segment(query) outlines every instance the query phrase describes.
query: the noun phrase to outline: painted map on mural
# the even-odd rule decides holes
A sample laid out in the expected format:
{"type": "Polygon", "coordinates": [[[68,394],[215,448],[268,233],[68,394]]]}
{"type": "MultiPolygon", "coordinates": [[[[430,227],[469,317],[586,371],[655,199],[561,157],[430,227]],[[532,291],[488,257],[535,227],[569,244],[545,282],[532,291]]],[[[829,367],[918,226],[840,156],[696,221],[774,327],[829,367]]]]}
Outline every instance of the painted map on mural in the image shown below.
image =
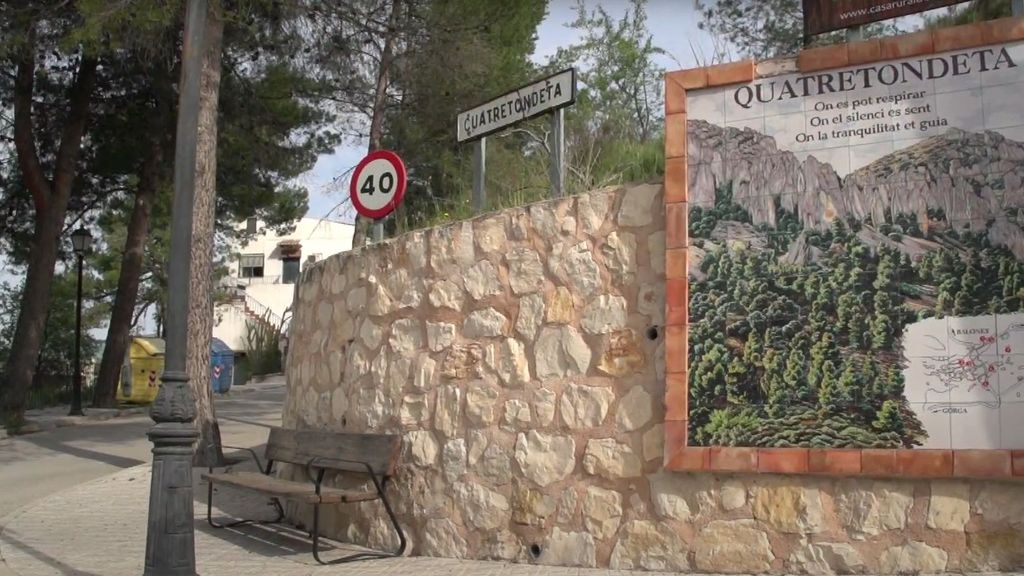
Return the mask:
{"type": "Polygon", "coordinates": [[[984,448],[1017,448],[1024,435],[1024,313],[979,316],[935,318],[915,322],[907,326],[903,336],[903,347],[907,362],[905,370],[905,397],[928,434],[923,447],[984,448]]]}

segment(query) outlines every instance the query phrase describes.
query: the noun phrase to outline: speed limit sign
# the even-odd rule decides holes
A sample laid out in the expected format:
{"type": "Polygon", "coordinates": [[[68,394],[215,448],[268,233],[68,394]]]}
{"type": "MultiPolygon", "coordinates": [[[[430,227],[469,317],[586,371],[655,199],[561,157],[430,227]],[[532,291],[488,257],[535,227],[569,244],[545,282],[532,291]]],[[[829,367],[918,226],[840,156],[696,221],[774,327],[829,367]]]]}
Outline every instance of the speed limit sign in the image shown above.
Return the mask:
{"type": "Polygon", "coordinates": [[[363,158],[355,169],[350,182],[350,199],[359,214],[368,218],[379,219],[389,215],[403,199],[406,187],[406,170],[404,164],[398,155],[390,151],[375,151],[363,158]]]}

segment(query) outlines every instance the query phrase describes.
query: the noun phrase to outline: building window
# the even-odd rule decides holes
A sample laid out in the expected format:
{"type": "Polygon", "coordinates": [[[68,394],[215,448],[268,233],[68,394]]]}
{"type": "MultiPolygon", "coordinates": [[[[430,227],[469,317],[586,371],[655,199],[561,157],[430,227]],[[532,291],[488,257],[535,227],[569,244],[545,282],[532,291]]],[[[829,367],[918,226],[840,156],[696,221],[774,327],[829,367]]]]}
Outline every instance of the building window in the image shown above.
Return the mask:
{"type": "Polygon", "coordinates": [[[282,258],[282,282],[286,284],[294,284],[298,278],[300,269],[300,259],[297,257],[288,257],[286,258],[282,258]]]}
{"type": "Polygon", "coordinates": [[[244,278],[262,278],[264,275],[264,254],[243,254],[240,258],[240,275],[244,278]]]}
{"type": "Polygon", "coordinates": [[[257,221],[256,217],[251,217],[246,219],[246,233],[253,234],[257,233],[257,221]]]}

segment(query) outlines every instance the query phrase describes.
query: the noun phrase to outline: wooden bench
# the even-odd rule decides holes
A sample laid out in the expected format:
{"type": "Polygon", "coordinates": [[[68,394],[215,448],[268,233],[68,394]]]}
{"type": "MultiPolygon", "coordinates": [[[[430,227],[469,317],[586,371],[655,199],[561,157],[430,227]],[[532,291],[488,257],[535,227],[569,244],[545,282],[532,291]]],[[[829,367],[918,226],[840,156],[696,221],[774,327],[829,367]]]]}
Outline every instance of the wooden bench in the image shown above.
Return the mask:
{"type": "Polygon", "coordinates": [[[281,522],[285,514],[280,500],[290,500],[313,505],[312,548],[313,556],[320,564],[333,564],[371,558],[402,556],[406,546],[406,539],[385,493],[386,484],[394,474],[401,448],[401,437],[396,435],[341,433],[312,430],[290,430],[276,427],[271,429],[265,451],[265,465],[253,449],[226,446],[222,447],[247,450],[252,456],[261,472],[228,471],[215,473],[212,468],[201,477],[209,482],[208,493],[207,520],[212,527],[220,528],[258,521],[252,520],[240,520],[227,524],[216,524],[212,517],[213,487],[217,483],[270,496],[279,516],[269,523],[281,522]],[[394,553],[378,552],[364,552],[329,561],[321,560],[319,550],[319,518],[321,505],[368,501],[380,499],[399,539],[398,549],[394,553]],[[360,474],[370,479],[375,489],[365,491],[340,489],[322,485],[327,471],[360,474]],[[299,466],[306,471],[307,481],[287,480],[273,476],[273,467],[278,461],[299,466]]]}

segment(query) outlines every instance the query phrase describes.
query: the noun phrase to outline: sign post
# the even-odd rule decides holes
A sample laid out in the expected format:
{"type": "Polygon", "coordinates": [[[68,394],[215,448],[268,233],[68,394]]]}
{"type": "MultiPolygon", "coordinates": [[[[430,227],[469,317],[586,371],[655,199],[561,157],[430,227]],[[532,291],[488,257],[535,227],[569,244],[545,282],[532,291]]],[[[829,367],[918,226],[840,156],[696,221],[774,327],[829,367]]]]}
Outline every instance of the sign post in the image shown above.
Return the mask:
{"type": "Polygon", "coordinates": [[[485,160],[486,154],[486,137],[481,137],[475,144],[474,148],[473,169],[473,188],[472,205],[474,213],[478,214],[484,211],[486,204],[486,193],[485,188],[486,166],[485,160]]]}
{"type": "Polygon", "coordinates": [[[564,109],[560,108],[552,113],[551,118],[551,129],[549,139],[549,145],[551,161],[550,168],[550,174],[553,197],[562,197],[564,194],[564,172],[565,168],[564,147],[564,109]]]}
{"type": "Polygon", "coordinates": [[[383,241],[383,219],[392,212],[404,198],[407,182],[406,168],[400,157],[392,151],[379,150],[369,154],[361,160],[354,170],[350,183],[350,199],[357,212],[361,215],[375,220],[372,233],[374,242],[383,241]]]}
{"type": "Polygon", "coordinates": [[[551,156],[551,166],[550,170],[553,196],[557,197],[564,194],[564,108],[574,103],[576,95],[576,69],[569,68],[492,99],[468,110],[459,113],[457,117],[457,139],[459,143],[475,141],[473,188],[473,207],[476,214],[482,212],[486,206],[485,182],[486,154],[486,136],[546,113],[552,113],[551,128],[548,144],[551,156]]]}

